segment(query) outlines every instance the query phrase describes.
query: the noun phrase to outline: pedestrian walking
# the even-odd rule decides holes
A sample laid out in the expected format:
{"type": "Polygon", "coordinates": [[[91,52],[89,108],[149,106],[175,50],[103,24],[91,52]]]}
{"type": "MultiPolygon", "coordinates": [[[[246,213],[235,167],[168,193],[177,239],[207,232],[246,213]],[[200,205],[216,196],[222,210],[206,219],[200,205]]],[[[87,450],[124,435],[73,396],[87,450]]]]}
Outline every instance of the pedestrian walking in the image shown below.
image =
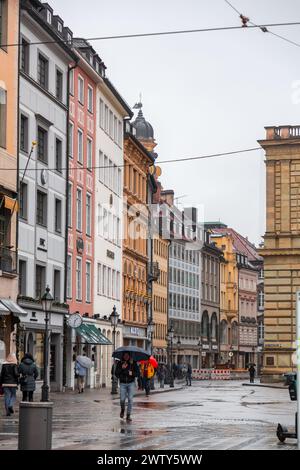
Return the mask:
{"type": "Polygon", "coordinates": [[[86,376],[87,374],[87,368],[79,362],[78,358],[77,357],[75,364],[75,377],[77,380],[77,385],[78,393],[82,393],[84,392],[86,376]]]}
{"type": "Polygon", "coordinates": [[[120,405],[121,407],[120,418],[124,418],[126,402],[126,398],[128,400],[127,407],[127,415],[126,418],[128,423],[132,421],[131,415],[133,404],[133,400],[135,384],[135,379],[139,377],[140,371],[137,362],[133,360],[128,352],[124,352],[122,359],[117,365],[115,374],[118,378],[120,382],[120,405]]]}
{"type": "Polygon", "coordinates": [[[160,388],[164,388],[165,381],[166,377],[166,368],[164,364],[160,364],[157,371],[157,375],[160,386],[160,388]]]}
{"type": "Polygon", "coordinates": [[[146,396],[150,396],[150,391],[151,379],[154,377],[155,371],[153,364],[148,360],[143,362],[141,365],[141,374],[143,379],[143,383],[145,391],[146,396]]]}
{"type": "Polygon", "coordinates": [[[2,386],[4,394],[4,399],[6,414],[6,416],[9,416],[15,412],[13,407],[16,400],[16,394],[18,386],[18,380],[19,376],[17,364],[17,359],[14,353],[8,355],[5,361],[2,366],[0,378],[0,385],[2,386]]]}
{"type": "Polygon", "coordinates": [[[25,353],[24,357],[23,357],[19,366],[20,382],[20,386],[22,393],[22,401],[26,401],[33,402],[33,394],[36,388],[36,380],[38,376],[38,370],[33,357],[30,353],[25,353]]]}
{"type": "Polygon", "coordinates": [[[250,383],[254,383],[254,379],[256,370],[254,366],[254,364],[251,364],[248,370],[249,372],[250,379],[250,383]]]}
{"type": "Polygon", "coordinates": [[[188,363],[186,369],[186,385],[191,386],[192,374],[192,368],[190,363],[188,363]]]}

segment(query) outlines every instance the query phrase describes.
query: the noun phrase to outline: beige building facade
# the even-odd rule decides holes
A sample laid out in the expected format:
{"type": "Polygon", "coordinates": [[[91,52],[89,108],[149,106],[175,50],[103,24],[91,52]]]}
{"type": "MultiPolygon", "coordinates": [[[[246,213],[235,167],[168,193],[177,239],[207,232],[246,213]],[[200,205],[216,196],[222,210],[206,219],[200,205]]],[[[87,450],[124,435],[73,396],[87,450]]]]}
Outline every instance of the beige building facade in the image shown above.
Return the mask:
{"type": "Polygon", "coordinates": [[[258,141],[266,153],[266,232],[264,238],[264,246],[260,252],[264,259],[265,291],[265,306],[264,323],[265,331],[262,381],[282,380],[282,374],[295,369],[293,358],[295,347],[296,320],[295,315],[295,292],[300,289],[300,191],[299,187],[300,179],[300,126],[266,127],[266,139],[258,141]]]}

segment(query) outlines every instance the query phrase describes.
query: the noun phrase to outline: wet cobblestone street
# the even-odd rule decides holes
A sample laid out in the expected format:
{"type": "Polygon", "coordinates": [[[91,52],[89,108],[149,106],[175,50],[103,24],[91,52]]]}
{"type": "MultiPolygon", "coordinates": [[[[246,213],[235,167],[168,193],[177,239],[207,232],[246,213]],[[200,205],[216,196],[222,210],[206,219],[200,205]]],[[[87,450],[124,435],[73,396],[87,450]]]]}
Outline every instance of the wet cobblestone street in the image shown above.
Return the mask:
{"type": "MultiPolygon", "coordinates": [[[[137,449],[144,450],[167,449],[231,449],[268,449],[287,450],[296,449],[296,440],[288,440],[282,445],[276,438],[276,428],[278,422],[292,428],[294,424],[295,403],[291,402],[287,390],[252,386],[244,386],[239,381],[218,382],[204,381],[193,383],[192,387],[152,394],[149,398],[140,394],[134,399],[133,421],[129,424],[119,418],[119,401],[111,397],[110,390],[86,390],[84,394],[78,394],[74,392],[55,394],[51,396],[54,402],[53,439],[53,449],[109,450],[114,449],[137,449]]],[[[13,417],[7,418],[1,408],[0,429],[0,449],[17,449],[18,411],[13,417]]],[[[3,400],[0,401],[3,409],[3,400]]]]}

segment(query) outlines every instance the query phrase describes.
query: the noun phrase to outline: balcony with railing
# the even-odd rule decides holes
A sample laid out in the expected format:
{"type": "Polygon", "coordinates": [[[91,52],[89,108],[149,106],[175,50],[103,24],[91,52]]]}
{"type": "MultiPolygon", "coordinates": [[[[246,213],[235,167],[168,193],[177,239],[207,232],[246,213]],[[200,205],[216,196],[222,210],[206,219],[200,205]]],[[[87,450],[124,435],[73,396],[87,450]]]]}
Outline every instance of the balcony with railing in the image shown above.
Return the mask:
{"type": "Polygon", "coordinates": [[[0,272],[2,272],[2,275],[13,275],[13,276],[17,274],[17,256],[16,252],[9,249],[10,248],[2,247],[0,245],[0,272]]]}
{"type": "Polygon", "coordinates": [[[285,125],[287,126],[282,126],[274,127],[276,126],[265,127],[266,131],[266,139],[269,140],[273,140],[292,139],[299,138],[300,140],[300,126],[295,126],[285,125]]]}
{"type": "Polygon", "coordinates": [[[160,270],[159,263],[157,262],[151,262],[149,268],[149,281],[156,281],[159,279],[160,275],[160,270]]]}

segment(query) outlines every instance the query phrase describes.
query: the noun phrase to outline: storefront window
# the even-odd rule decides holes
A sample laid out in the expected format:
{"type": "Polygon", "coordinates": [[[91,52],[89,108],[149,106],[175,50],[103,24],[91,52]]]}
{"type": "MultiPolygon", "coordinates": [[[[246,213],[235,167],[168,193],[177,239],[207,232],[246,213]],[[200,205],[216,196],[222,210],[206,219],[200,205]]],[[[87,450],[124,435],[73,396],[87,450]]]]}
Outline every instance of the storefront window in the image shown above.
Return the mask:
{"type": "Polygon", "coordinates": [[[43,333],[39,332],[38,331],[35,335],[36,344],[35,347],[35,360],[39,373],[38,380],[43,380],[43,363],[44,343],[44,338],[43,333]]]}

